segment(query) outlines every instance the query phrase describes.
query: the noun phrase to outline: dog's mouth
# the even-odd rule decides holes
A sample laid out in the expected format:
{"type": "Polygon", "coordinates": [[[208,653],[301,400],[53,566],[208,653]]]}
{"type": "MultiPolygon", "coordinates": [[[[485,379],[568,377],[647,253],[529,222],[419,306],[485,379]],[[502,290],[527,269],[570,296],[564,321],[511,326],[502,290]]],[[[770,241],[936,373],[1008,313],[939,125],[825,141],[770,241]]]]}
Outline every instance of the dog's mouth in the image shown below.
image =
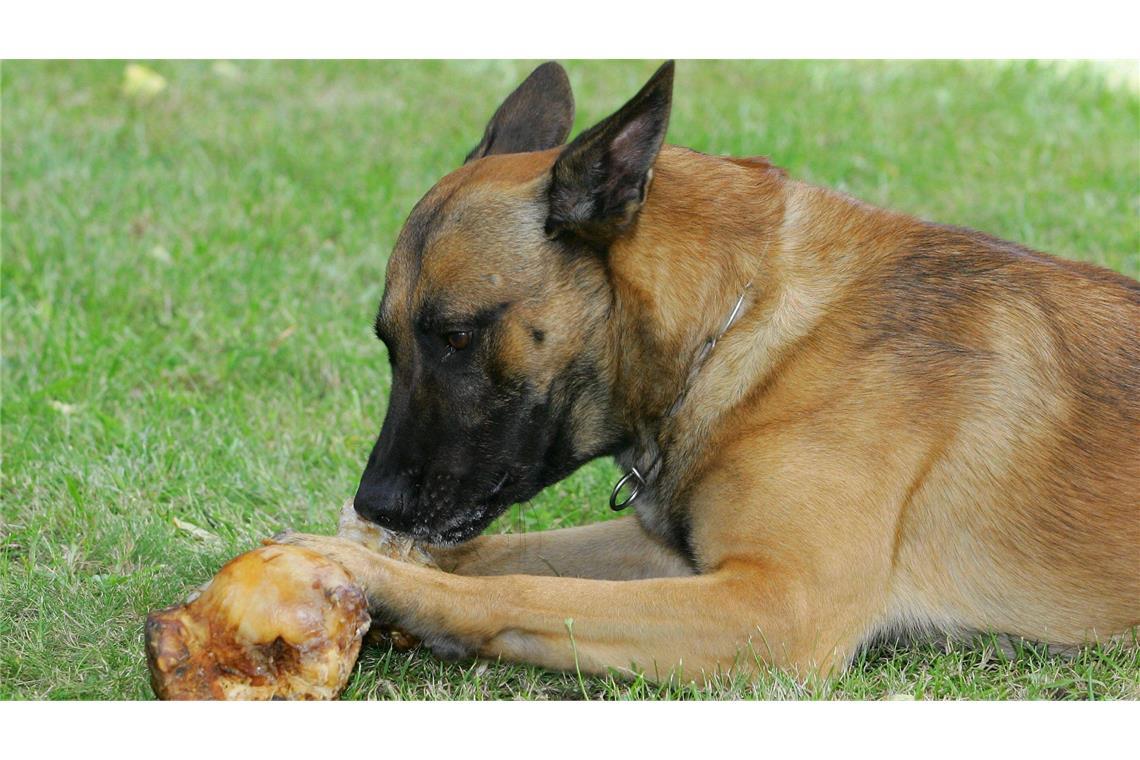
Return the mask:
{"type": "Polygon", "coordinates": [[[413,527],[410,533],[413,539],[434,545],[446,546],[465,542],[481,534],[505,509],[492,510],[481,505],[472,510],[468,510],[437,525],[423,526],[418,525],[413,527]]]}
{"type": "Polygon", "coordinates": [[[488,493],[473,505],[428,523],[416,523],[408,533],[416,540],[436,545],[450,545],[464,542],[479,535],[514,502],[511,494],[513,481],[510,472],[503,472],[488,493]]]}

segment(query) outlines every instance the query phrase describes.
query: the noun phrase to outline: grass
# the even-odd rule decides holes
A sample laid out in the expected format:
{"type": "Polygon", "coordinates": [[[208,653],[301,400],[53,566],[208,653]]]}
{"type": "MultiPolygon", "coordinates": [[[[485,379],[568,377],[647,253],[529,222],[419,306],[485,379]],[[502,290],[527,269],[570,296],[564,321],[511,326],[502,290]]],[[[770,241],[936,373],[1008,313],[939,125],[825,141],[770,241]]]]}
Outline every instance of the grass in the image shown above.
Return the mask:
{"type": "MultiPolygon", "coordinates": [[[[8,62],[2,69],[2,519],[0,541],[0,698],[148,698],[141,623],[146,611],[178,600],[232,556],[284,527],[329,533],[339,504],[353,490],[384,410],[389,377],[383,349],[369,334],[388,252],[413,203],[475,144],[494,106],[531,68],[520,62],[150,63],[168,85],[148,100],[122,94],[124,62],[8,62]]],[[[843,189],[870,202],[980,229],[1049,251],[1140,275],[1140,103],[1134,70],[1079,64],[1007,63],[682,62],[669,140],[711,153],[767,154],[797,177],[843,189]]],[[[1028,647],[1010,659],[991,645],[873,649],[836,681],[804,685],[772,672],[755,684],[726,681],[704,688],[578,677],[497,663],[445,664],[420,653],[367,650],[347,691],[354,698],[885,698],[1139,698],[1140,650],[1134,646],[1091,648],[1068,660],[1028,647]]],[[[536,530],[604,518],[613,465],[599,461],[504,516],[492,531],[536,530]]],[[[607,114],[638,89],[657,62],[589,62],[567,65],[578,97],[578,128],[607,114]]]]}

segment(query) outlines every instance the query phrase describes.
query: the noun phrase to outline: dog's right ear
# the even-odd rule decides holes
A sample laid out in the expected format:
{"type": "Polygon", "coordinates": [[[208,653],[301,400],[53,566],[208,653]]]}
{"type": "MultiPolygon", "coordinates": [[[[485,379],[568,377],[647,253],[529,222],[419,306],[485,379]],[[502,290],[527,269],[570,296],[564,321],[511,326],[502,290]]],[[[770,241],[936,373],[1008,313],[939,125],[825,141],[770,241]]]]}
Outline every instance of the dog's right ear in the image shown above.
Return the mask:
{"type": "Polygon", "coordinates": [[[554,163],[548,195],[549,211],[545,226],[546,235],[552,239],[566,232],[601,251],[633,224],[647,196],[652,178],[652,167],[663,144],[670,115],[674,68],[673,62],[669,61],[662,65],[641,90],[618,111],[579,135],[563,151],[554,163]]]}
{"type": "Polygon", "coordinates": [[[466,156],[465,163],[488,155],[540,151],[562,145],[570,132],[574,117],[574,101],[568,76],[562,66],[555,62],[547,62],[536,68],[525,81],[511,93],[497,110],[486,127],[482,141],[466,156]]]}

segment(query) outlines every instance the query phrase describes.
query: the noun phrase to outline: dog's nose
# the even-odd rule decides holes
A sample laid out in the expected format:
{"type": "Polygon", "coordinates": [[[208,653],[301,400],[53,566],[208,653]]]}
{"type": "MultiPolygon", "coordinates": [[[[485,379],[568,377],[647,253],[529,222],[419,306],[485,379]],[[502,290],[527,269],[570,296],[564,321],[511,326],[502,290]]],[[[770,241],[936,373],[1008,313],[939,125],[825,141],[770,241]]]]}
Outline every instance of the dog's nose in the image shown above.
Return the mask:
{"type": "Polygon", "coordinates": [[[361,518],[391,530],[405,532],[410,529],[411,511],[409,507],[412,499],[412,479],[404,473],[382,476],[375,475],[366,470],[353,500],[354,509],[361,518]]]}

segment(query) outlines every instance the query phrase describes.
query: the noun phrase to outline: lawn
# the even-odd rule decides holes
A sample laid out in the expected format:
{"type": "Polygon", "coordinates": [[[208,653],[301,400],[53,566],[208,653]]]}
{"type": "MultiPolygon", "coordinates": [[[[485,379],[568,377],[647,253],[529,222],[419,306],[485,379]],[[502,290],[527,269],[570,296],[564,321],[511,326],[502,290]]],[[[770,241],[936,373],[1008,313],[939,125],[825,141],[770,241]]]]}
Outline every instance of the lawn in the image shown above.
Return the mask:
{"type": "MultiPolygon", "coordinates": [[[[450,62],[152,62],[166,86],[151,96],[123,93],[125,62],[5,62],[2,72],[2,519],[0,539],[0,698],[149,698],[141,626],[147,610],[179,600],[229,558],[284,527],[331,533],[339,504],[353,491],[383,415],[390,379],[384,350],[370,332],[388,253],[411,206],[474,145],[494,108],[533,63],[450,62]]],[[[869,202],[979,229],[1048,251],[1140,275],[1140,95],[1137,65],[957,62],[680,62],[669,141],[709,153],[766,154],[796,177],[843,189],[869,202]]],[[[1027,647],[1012,657],[985,643],[872,649],[838,680],[803,685],[774,672],[754,683],[724,681],[704,688],[575,676],[495,663],[444,664],[425,654],[366,650],[346,695],[355,698],[1140,698],[1140,646],[1090,648],[1070,660],[1027,647]]],[[[599,461],[503,516],[491,531],[535,530],[606,518],[613,465],[599,461]]],[[[635,92],[659,62],[568,62],[578,102],[578,129],[604,116],[635,92]]]]}

